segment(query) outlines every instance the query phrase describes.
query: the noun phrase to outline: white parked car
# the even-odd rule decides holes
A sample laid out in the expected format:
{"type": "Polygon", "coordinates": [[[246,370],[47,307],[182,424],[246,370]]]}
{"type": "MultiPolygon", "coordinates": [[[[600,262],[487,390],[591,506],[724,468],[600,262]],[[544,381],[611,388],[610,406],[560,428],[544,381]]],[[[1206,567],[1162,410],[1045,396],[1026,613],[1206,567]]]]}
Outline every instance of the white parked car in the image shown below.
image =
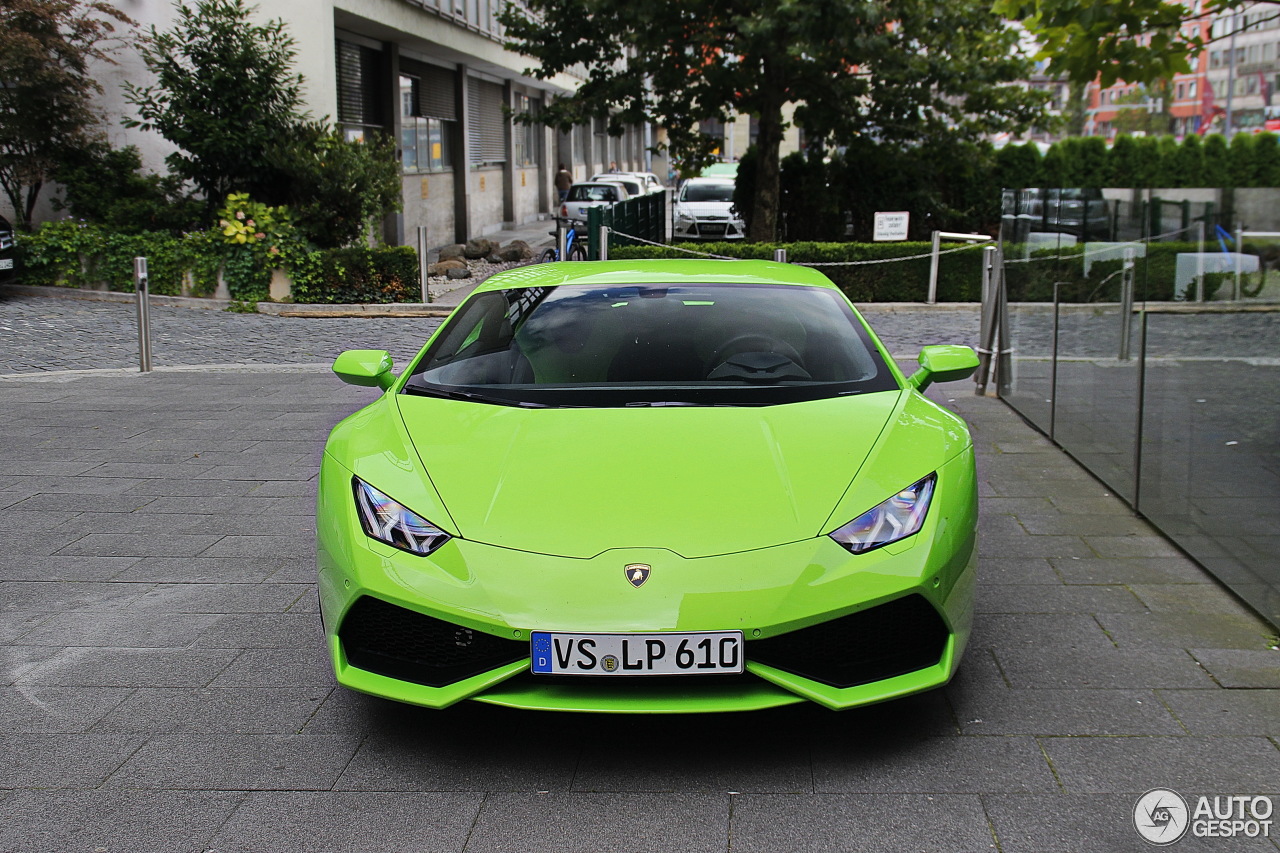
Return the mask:
{"type": "Polygon", "coordinates": [[[745,238],[745,223],[733,207],[734,180],[724,178],[699,178],[691,178],[681,186],[673,206],[674,229],[673,240],[736,240],[745,238]]]}
{"type": "Polygon", "coordinates": [[[648,191],[643,182],[635,176],[627,173],[600,173],[589,179],[593,182],[613,183],[622,185],[627,191],[629,197],[633,197],[646,194],[648,191]]]}
{"type": "Polygon", "coordinates": [[[649,172],[624,172],[620,174],[639,180],[646,193],[655,193],[663,191],[666,187],[658,176],[649,172]]]}
{"type": "Polygon", "coordinates": [[[570,188],[565,201],[560,208],[560,218],[573,220],[578,223],[585,224],[587,220],[587,212],[591,207],[611,206],[621,201],[625,201],[629,196],[623,185],[615,182],[592,181],[575,183],[570,188]]]}

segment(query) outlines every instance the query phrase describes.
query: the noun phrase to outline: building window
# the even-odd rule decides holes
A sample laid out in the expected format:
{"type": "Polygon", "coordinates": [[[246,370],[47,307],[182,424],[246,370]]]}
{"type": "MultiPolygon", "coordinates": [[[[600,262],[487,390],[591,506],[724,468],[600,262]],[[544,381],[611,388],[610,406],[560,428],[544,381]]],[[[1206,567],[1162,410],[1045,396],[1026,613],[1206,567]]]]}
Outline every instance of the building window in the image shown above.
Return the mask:
{"type": "Polygon", "coordinates": [[[347,140],[362,140],[368,131],[385,129],[388,124],[383,101],[379,94],[379,84],[382,68],[382,56],[381,52],[368,47],[341,40],[336,41],[338,124],[347,140]]]}
{"type": "MultiPolygon", "coordinates": [[[[538,163],[540,147],[538,143],[541,135],[541,126],[535,123],[524,124],[518,122],[513,125],[513,155],[516,166],[532,166],[538,163]]],[[[517,92],[514,96],[513,112],[517,115],[527,113],[534,116],[540,111],[541,101],[517,92]]]]}
{"type": "Polygon", "coordinates": [[[447,171],[453,168],[452,140],[456,131],[456,71],[431,65],[402,57],[401,62],[402,73],[399,78],[400,128],[400,142],[402,167],[405,172],[424,172],[447,171]]]}

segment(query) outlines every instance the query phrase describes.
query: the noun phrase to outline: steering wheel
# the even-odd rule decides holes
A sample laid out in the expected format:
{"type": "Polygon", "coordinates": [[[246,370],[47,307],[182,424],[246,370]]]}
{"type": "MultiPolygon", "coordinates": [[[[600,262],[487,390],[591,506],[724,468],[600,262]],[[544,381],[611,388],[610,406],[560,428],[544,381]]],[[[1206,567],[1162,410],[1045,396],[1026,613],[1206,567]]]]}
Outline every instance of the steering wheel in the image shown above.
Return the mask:
{"type": "Polygon", "coordinates": [[[773,353],[786,358],[797,364],[801,362],[800,354],[790,345],[783,341],[759,333],[749,333],[732,338],[719,346],[713,354],[710,360],[713,369],[720,366],[733,356],[743,353],[752,352],[773,353]]]}

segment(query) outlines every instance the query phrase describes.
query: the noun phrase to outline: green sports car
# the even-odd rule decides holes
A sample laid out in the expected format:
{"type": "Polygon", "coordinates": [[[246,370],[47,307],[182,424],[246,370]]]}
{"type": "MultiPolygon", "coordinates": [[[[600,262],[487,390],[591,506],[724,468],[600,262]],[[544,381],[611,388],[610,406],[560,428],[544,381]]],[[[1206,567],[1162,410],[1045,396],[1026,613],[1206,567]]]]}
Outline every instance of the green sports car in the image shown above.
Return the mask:
{"type": "Polygon", "coordinates": [[[768,262],[691,260],[551,263],[513,269],[489,278],[447,319],[398,378],[386,351],[345,351],[333,368],[347,382],[383,389],[380,398],[336,425],[322,455],[317,512],[319,588],[327,641],[339,683],[358,691],[438,709],[466,699],[519,708],[603,712],[707,712],[761,709],[809,701],[840,710],[935,688],[952,678],[971,630],[977,506],[973,446],[964,422],[919,393],[931,382],[965,378],[978,362],[968,347],[926,346],[915,373],[904,377],[856,310],[830,280],[809,268],[768,262]]]}

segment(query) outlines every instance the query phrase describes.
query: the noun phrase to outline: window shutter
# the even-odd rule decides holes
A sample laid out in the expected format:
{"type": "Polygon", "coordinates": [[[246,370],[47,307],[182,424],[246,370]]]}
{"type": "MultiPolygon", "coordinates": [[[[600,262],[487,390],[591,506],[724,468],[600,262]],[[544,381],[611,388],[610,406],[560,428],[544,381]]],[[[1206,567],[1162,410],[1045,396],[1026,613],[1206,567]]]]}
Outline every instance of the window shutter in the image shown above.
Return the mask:
{"type": "Polygon", "coordinates": [[[400,60],[401,72],[417,77],[420,82],[418,89],[417,115],[449,121],[457,121],[456,106],[456,71],[421,62],[402,56],[400,60]]]}
{"type": "Polygon", "coordinates": [[[468,112],[469,127],[468,138],[471,149],[471,159],[473,163],[484,162],[506,162],[506,133],[508,120],[503,111],[503,86],[469,76],[467,80],[469,97],[468,112]]]}
{"type": "Polygon", "coordinates": [[[336,44],[338,104],[338,122],[350,124],[379,125],[385,124],[381,115],[380,102],[377,91],[378,80],[379,52],[370,48],[339,40],[336,44]]]}

